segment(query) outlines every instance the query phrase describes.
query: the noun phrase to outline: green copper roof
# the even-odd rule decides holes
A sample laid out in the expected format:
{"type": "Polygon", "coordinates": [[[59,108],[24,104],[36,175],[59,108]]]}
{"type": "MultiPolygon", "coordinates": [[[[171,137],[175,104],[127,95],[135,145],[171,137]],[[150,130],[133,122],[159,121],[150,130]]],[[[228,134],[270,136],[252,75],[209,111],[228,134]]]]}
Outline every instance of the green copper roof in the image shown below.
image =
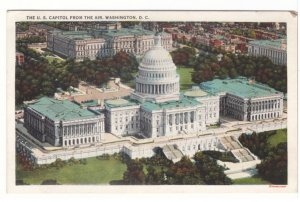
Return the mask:
{"type": "Polygon", "coordinates": [[[28,108],[29,107],[33,109],[39,113],[51,119],[56,121],[63,120],[67,121],[70,120],[78,119],[93,118],[97,116],[95,113],[87,109],[83,109],[78,105],[70,101],[66,100],[56,100],[52,98],[46,97],[42,97],[35,102],[31,104],[28,104],[28,108]]]}
{"type": "Polygon", "coordinates": [[[224,79],[226,80],[215,79],[211,81],[204,82],[200,84],[200,88],[205,91],[214,94],[223,92],[232,94],[240,97],[247,98],[254,98],[268,96],[276,94],[279,94],[280,92],[266,85],[256,82],[252,83],[247,80],[249,79],[242,77],[240,77],[236,79],[224,79]]]}
{"type": "Polygon", "coordinates": [[[260,46],[271,47],[279,49],[286,50],[286,46],[282,46],[282,44],[286,44],[286,40],[282,39],[279,39],[275,40],[260,40],[250,41],[249,44],[252,45],[258,45],[260,46]]]}
{"type": "Polygon", "coordinates": [[[188,98],[184,96],[182,96],[181,95],[180,100],[176,101],[170,101],[161,103],[145,102],[142,104],[142,108],[145,110],[149,111],[165,109],[170,109],[181,108],[195,106],[202,104],[194,99],[188,98]]]}
{"type": "Polygon", "coordinates": [[[123,99],[119,98],[121,99],[117,99],[109,100],[105,101],[105,106],[109,108],[127,107],[128,106],[135,106],[139,105],[138,102],[137,102],[133,100],[127,99],[123,99]]]}

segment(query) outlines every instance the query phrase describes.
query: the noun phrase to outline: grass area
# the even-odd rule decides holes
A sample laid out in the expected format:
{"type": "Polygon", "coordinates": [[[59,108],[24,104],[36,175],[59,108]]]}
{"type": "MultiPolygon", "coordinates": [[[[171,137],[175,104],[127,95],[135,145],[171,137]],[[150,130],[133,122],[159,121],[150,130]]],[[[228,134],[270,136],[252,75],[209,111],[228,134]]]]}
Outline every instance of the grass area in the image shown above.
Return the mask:
{"type": "Polygon", "coordinates": [[[252,176],[254,177],[243,178],[231,180],[233,181],[233,185],[266,185],[270,184],[269,182],[264,180],[261,178],[257,176],[252,176]]]}
{"type": "Polygon", "coordinates": [[[181,91],[187,90],[194,84],[192,80],[192,76],[193,68],[189,68],[184,66],[178,66],[177,68],[177,72],[180,76],[180,87],[181,91]]]}
{"type": "Polygon", "coordinates": [[[268,138],[268,142],[271,148],[272,147],[276,147],[279,143],[286,142],[287,142],[287,129],[280,129],[282,130],[278,130],[277,129],[276,134],[273,135],[268,138]]]}
{"type": "Polygon", "coordinates": [[[109,184],[110,181],[115,180],[120,180],[123,178],[123,174],[126,169],[126,165],[120,161],[112,158],[109,160],[99,160],[94,157],[90,158],[87,158],[87,165],[80,164],[72,165],[73,166],[67,165],[62,168],[58,169],[54,168],[46,169],[40,169],[32,171],[25,171],[20,168],[20,166],[17,166],[16,179],[23,179],[25,183],[34,184],[41,184],[43,180],[48,179],[52,179],[57,180],[58,183],[63,184],[109,184]]]}
{"type": "Polygon", "coordinates": [[[54,61],[55,60],[58,62],[63,62],[63,60],[62,59],[50,56],[45,56],[45,57],[48,61],[50,63],[54,61]]]}

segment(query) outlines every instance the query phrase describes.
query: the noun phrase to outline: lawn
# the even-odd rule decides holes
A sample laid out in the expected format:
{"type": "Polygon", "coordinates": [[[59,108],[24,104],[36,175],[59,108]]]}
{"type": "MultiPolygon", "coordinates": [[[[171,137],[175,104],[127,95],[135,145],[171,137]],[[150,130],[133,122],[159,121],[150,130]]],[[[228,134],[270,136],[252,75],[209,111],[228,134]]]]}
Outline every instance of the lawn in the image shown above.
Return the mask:
{"type": "Polygon", "coordinates": [[[268,142],[271,148],[272,147],[276,147],[279,143],[283,142],[287,142],[287,129],[280,129],[282,130],[278,130],[277,129],[276,134],[273,135],[268,138],[268,142]]]}
{"type": "Polygon", "coordinates": [[[270,184],[269,182],[264,180],[257,176],[252,176],[254,177],[243,178],[231,180],[233,181],[233,185],[266,185],[270,184]]]}
{"type": "Polygon", "coordinates": [[[62,168],[58,169],[54,168],[47,169],[43,169],[31,171],[23,171],[18,165],[17,167],[16,179],[23,179],[24,182],[31,184],[41,184],[42,181],[46,179],[52,179],[57,180],[58,183],[63,184],[109,184],[110,181],[115,180],[121,180],[126,169],[126,165],[120,161],[112,158],[109,160],[99,160],[94,157],[92,158],[87,158],[87,165],[80,164],[72,165],[73,166],[67,165],[62,168]]]}
{"type": "Polygon", "coordinates": [[[55,60],[59,63],[64,61],[62,59],[50,56],[46,56],[45,58],[47,59],[49,63],[53,62],[55,60]]]}
{"type": "Polygon", "coordinates": [[[192,76],[193,68],[189,68],[184,66],[178,66],[177,68],[177,72],[180,76],[180,85],[181,91],[184,91],[189,89],[194,84],[192,80],[192,76]]]}

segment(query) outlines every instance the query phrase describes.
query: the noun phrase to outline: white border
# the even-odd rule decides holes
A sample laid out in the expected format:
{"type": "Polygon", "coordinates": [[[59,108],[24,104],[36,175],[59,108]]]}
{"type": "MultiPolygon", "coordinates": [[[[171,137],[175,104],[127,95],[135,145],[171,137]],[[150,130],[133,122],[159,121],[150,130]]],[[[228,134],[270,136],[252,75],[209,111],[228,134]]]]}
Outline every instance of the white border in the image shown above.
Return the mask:
{"type": "Polygon", "coordinates": [[[297,83],[297,52],[296,21],[297,17],[291,12],[221,12],[217,12],[173,11],[80,11],[13,11],[8,13],[8,20],[7,33],[8,37],[7,58],[8,62],[7,87],[7,110],[8,129],[7,134],[7,155],[9,155],[7,166],[7,172],[8,176],[7,183],[9,192],[41,192],[45,193],[54,192],[64,192],[74,193],[83,192],[87,193],[104,192],[114,193],[119,192],[125,193],[134,191],[136,193],[153,192],[164,193],[166,190],[173,193],[194,193],[199,191],[208,193],[223,192],[295,192],[297,185],[297,161],[292,160],[297,158],[297,137],[292,134],[297,134],[297,123],[296,125],[297,115],[296,111],[297,105],[297,87],[293,84],[297,83]],[[152,21],[241,21],[248,22],[252,21],[277,22],[288,22],[287,31],[288,35],[287,39],[288,57],[288,126],[288,151],[289,157],[288,177],[289,185],[285,188],[276,188],[263,185],[255,185],[207,186],[114,186],[103,186],[99,185],[95,186],[78,185],[74,186],[15,186],[15,173],[14,155],[15,150],[14,143],[14,67],[15,48],[14,50],[15,33],[15,28],[14,23],[17,21],[26,21],[26,15],[54,15],[58,16],[63,15],[77,15],[148,15],[152,21]]]}

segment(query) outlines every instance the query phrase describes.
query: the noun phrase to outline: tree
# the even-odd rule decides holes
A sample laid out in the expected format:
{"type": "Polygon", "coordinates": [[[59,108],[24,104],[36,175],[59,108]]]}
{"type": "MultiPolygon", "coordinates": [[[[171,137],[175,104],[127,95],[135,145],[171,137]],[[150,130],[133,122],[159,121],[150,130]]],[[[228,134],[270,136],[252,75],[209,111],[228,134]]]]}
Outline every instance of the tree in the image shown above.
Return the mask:
{"type": "Polygon", "coordinates": [[[145,180],[146,184],[153,185],[157,185],[164,184],[164,173],[163,169],[159,171],[155,171],[157,170],[152,166],[151,165],[147,167],[147,174],[145,180]]]}
{"type": "Polygon", "coordinates": [[[173,60],[176,65],[181,65],[190,66],[195,63],[194,62],[196,53],[195,48],[191,47],[182,47],[184,48],[179,48],[171,53],[172,57],[173,60]]]}
{"type": "Polygon", "coordinates": [[[203,184],[202,179],[201,181],[200,175],[195,166],[188,157],[184,156],[180,161],[172,165],[166,174],[167,176],[167,183],[170,184],[181,184],[179,185],[186,184],[203,184]]]}
{"type": "Polygon", "coordinates": [[[269,150],[268,149],[268,141],[267,141],[269,136],[275,134],[275,131],[270,131],[272,132],[263,132],[258,134],[256,133],[255,132],[250,135],[248,134],[243,134],[239,137],[239,141],[253,153],[259,157],[260,158],[265,158],[268,154],[269,150]]]}
{"type": "Polygon", "coordinates": [[[287,184],[287,144],[286,142],[284,143],[279,143],[275,148],[270,151],[267,157],[263,160],[261,164],[257,165],[258,172],[261,177],[262,175],[262,178],[271,182],[274,184],[287,184]]]}
{"type": "Polygon", "coordinates": [[[202,152],[197,152],[194,156],[195,164],[197,168],[198,172],[205,183],[211,185],[217,185],[232,184],[232,183],[231,179],[227,177],[224,173],[224,169],[222,166],[218,165],[215,159],[213,159],[206,155],[202,152]]]}
{"type": "Polygon", "coordinates": [[[124,173],[123,176],[123,180],[125,184],[134,185],[140,185],[145,184],[145,175],[143,170],[143,166],[141,162],[138,161],[140,160],[132,160],[127,163],[127,169],[124,173]]]}

